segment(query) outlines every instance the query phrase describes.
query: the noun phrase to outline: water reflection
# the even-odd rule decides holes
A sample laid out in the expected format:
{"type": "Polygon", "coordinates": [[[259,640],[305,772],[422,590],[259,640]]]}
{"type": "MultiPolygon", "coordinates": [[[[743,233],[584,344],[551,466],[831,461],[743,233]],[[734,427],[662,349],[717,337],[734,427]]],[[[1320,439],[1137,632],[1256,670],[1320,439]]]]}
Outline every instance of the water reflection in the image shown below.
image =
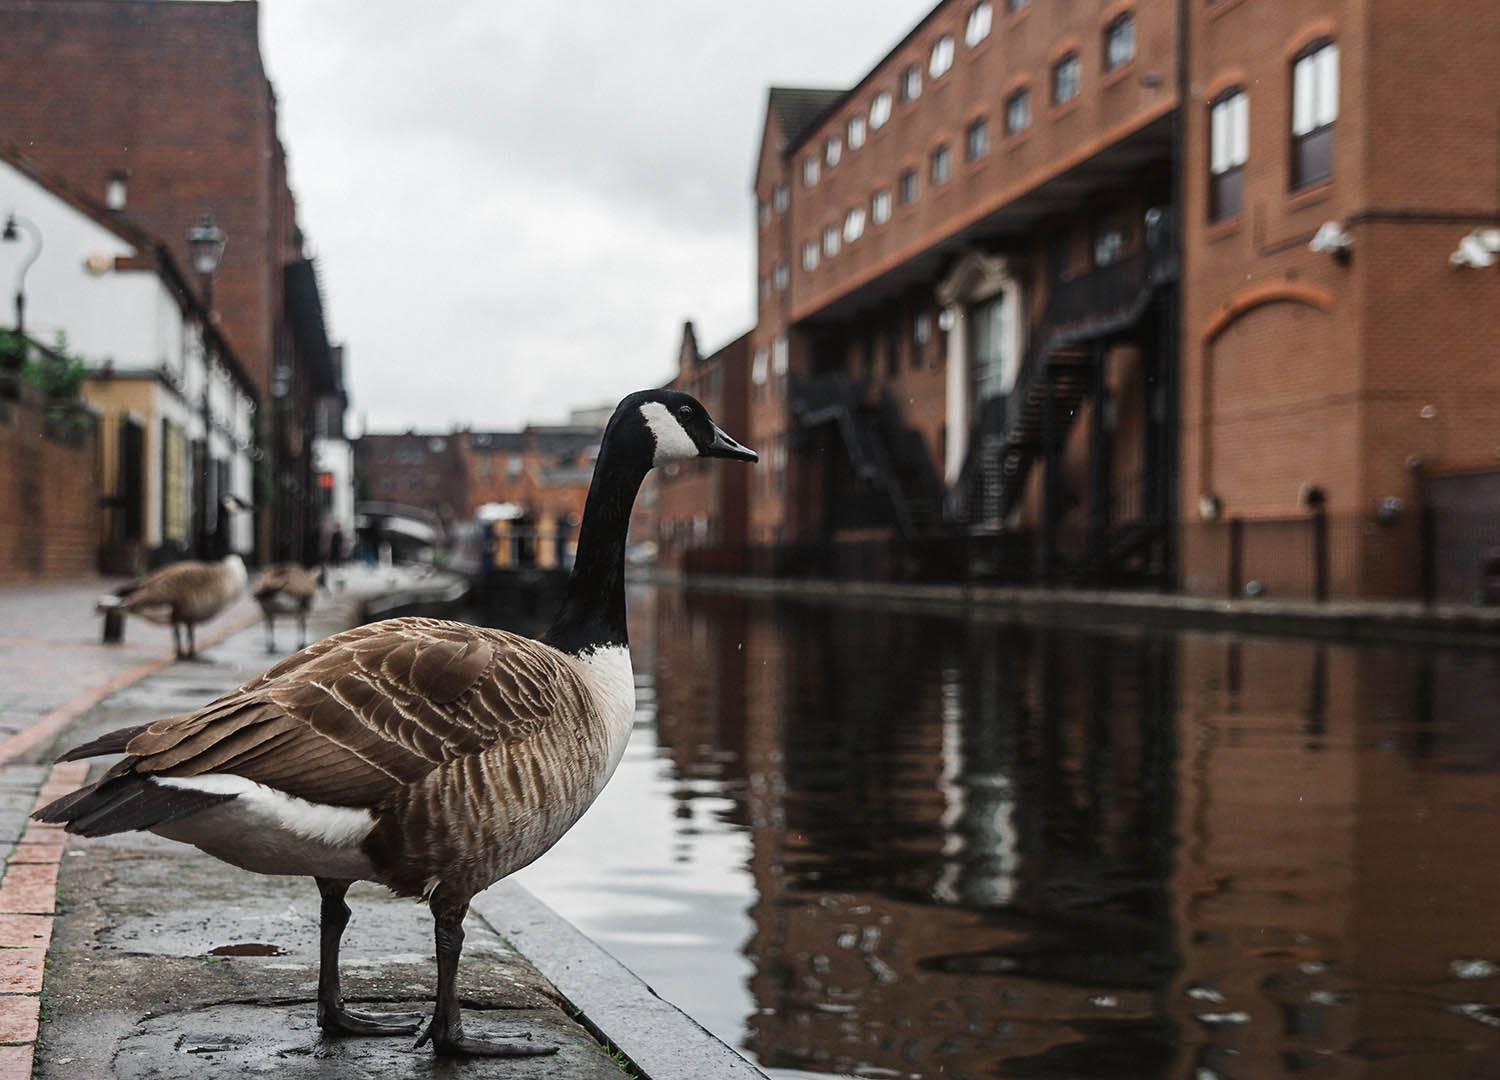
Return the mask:
{"type": "Polygon", "coordinates": [[[561,850],[542,862],[578,906],[564,911],[765,1067],[865,1076],[1178,1077],[1483,1075],[1500,1053],[1500,919],[1494,913],[1500,665],[1493,654],[1359,649],[1206,635],[1097,633],[668,591],[632,595],[633,635],[648,751],[628,759],[617,782],[633,801],[589,815],[572,857],[561,850]],[[586,828],[599,813],[671,816],[670,865],[613,870],[586,828]],[[649,958],[601,913],[642,892],[662,900],[649,958]],[[734,974],[706,999],[702,974],[715,965],[734,974]],[[725,926],[724,896],[745,914],[741,931],[725,926]],[[691,937],[696,953],[673,956],[671,934],[691,937]],[[692,871],[709,867],[718,891],[702,892],[692,871]],[[743,874],[712,861],[726,850],[743,860],[743,874]]]}

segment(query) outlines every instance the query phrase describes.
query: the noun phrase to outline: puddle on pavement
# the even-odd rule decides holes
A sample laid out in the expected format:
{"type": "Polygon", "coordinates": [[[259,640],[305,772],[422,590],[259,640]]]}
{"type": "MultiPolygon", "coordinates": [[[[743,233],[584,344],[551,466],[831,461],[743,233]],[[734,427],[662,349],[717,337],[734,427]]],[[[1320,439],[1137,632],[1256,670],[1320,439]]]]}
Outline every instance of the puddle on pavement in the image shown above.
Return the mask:
{"type": "Polygon", "coordinates": [[[217,956],[281,956],[286,955],[284,950],[273,944],[257,942],[249,942],[219,946],[209,951],[208,955],[217,956]]]}

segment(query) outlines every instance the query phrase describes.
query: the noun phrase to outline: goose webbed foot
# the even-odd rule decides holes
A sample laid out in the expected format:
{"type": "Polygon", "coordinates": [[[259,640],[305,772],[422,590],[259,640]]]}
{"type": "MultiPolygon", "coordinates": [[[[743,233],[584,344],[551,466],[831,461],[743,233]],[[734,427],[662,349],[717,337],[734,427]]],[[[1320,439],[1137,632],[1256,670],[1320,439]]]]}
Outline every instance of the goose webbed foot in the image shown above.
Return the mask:
{"type": "Polygon", "coordinates": [[[373,1036],[399,1036],[415,1034],[421,1027],[423,1016],[419,1014],[381,1014],[361,1012],[345,1008],[341,1001],[324,1001],[320,997],[318,1011],[318,1024],[326,1033],[373,1036]]]}
{"type": "Polygon", "coordinates": [[[467,1036],[457,1018],[441,1023],[439,1015],[435,1015],[413,1047],[418,1048],[430,1042],[438,1056],[513,1057],[546,1056],[558,1052],[560,1047],[556,1044],[532,1040],[529,1031],[508,1039],[488,1039],[467,1036]]]}

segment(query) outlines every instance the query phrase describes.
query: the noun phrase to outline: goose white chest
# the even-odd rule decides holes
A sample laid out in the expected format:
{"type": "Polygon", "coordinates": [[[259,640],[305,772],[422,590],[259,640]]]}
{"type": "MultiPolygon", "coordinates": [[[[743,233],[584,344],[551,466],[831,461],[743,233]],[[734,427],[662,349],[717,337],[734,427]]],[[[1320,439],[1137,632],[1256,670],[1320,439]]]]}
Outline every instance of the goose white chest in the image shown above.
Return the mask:
{"type": "Polygon", "coordinates": [[[599,786],[606,782],[620,762],[634,725],[635,703],[634,675],[628,647],[622,645],[597,648],[580,655],[574,661],[585,684],[594,695],[606,735],[606,762],[599,786]]]}

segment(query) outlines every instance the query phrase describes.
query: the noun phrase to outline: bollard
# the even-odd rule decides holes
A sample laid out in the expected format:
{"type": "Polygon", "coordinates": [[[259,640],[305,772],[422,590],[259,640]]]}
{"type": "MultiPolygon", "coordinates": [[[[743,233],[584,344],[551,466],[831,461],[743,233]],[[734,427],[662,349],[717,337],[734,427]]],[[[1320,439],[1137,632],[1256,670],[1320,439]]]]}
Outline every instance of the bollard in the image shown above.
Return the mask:
{"type": "Polygon", "coordinates": [[[102,642],[106,644],[119,644],[123,642],[124,614],[121,610],[108,610],[104,615],[102,642]]]}

